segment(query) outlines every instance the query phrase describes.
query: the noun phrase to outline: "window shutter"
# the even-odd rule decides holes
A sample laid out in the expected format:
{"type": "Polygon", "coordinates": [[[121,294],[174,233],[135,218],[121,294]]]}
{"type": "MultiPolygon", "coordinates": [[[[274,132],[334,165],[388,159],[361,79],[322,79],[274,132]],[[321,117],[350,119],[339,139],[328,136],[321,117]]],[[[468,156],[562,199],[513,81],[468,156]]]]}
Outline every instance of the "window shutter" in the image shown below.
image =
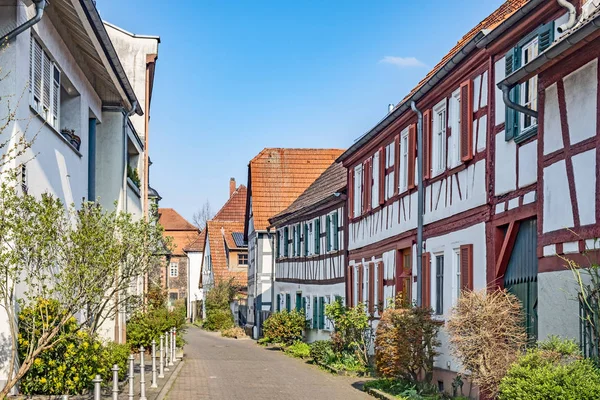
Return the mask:
{"type": "Polygon", "coordinates": [[[407,186],[409,190],[415,187],[415,171],[416,149],[416,124],[412,124],[409,128],[408,141],[408,155],[407,178],[407,186]]]}
{"type": "Polygon", "coordinates": [[[385,201],[385,186],[386,178],[385,180],[386,174],[386,152],[385,147],[381,147],[379,150],[379,205],[383,205],[385,201]]]}
{"type": "Polygon", "coordinates": [[[307,312],[306,305],[307,307],[306,301],[306,297],[302,297],[301,300],[301,309],[304,313],[306,317],[307,314],[307,312]]]}
{"type": "Polygon", "coordinates": [[[460,246],[460,266],[461,280],[460,284],[461,286],[461,290],[473,290],[473,244],[466,245],[460,246]]]}
{"type": "Polygon", "coordinates": [[[400,162],[400,138],[397,134],[394,139],[394,165],[393,165],[395,173],[394,174],[394,187],[393,196],[397,195],[399,192],[399,178],[400,170],[399,166],[400,162]]]}
{"type": "Polygon", "coordinates": [[[303,306],[302,297],[301,293],[296,293],[296,311],[301,311],[303,306]]]}
{"type": "Polygon", "coordinates": [[[332,247],[331,228],[331,216],[327,214],[326,219],[326,251],[331,251],[332,247]]]}
{"type": "Polygon", "coordinates": [[[473,90],[472,81],[470,79],[460,84],[460,105],[461,121],[460,144],[461,161],[465,162],[471,160],[473,156],[473,90]]]}
{"type": "Polygon", "coordinates": [[[353,216],[354,206],[354,168],[350,168],[348,171],[348,215],[350,219],[352,219],[354,215],[353,216]]]}
{"type": "Polygon", "coordinates": [[[348,299],[348,306],[352,306],[354,304],[353,302],[353,298],[354,276],[354,270],[353,266],[348,266],[347,270],[346,285],[346,299],[348,299]]]}
{"type": "Polygon", "coordinates": [[[289,248],[289,229],[290,228],[286,227],[284,229],[284,235],[283,242],[284,248],[284,257],[286,257],[288,256],[289,248]]]}
{"type": "Polygon", "coordinates": [[[374,305],[375,301],[374,294],[374,288],[375,286],[374,281],[375,273],[374,275],[375,265],[376,264],[372,264],[369,268],[369,282],[368,293],[369,313],[373,314],[374,312],[374,305]]]}
{"type": "Polygon", "coordinates": [[[429,179],[431,175],[431,163],[432,127],[432,117],[431,110],[426,110],[423,114],[423,179],[429,179]]]}
{"type": "Polygon", "coordinates": [[[339,226],[338,221],[338,212],[335,212],[332,217],[333,219],[333,250],[336,251],[339,249],[339,241],[338,230],[339,226]]]}
{"type": "Polygon", "coordinates": [[[303,239],[304,245],[304,255],[305,257],[309,255],[309,251],[308,253],[309,247],[309,234],[308,223],[304,223],[304,241],[303,239]]]}
{"type": "Polygon", "coordinates": [[[51,84],[52,66],[50,60],[48,56],[45,52],[41,52],[43,53],[43,105],[44,117],[48,118],[51,108],[51,84]]]}
{"type": "Polygon", "coordinates": [[[554,40],[554,21],[547,23],[541,26],[538,31],[538,53],[541,53],[551,46],[554,40]]]}
{"type": "Polygon", "coordinates": [[[52,91],[52,119],[51,124],[57,129],[59,128],[60,98],[60,72],[55,65],[53,68],[53,75],[54,75],[52,91]]]}
{"type": "Polygon", "coordinates": [[[313,298],[313,323],[312,325],[314,329],[317,329],[318,327],[318,300],[316,296],[314,297],[313,298]]]}
{"type": "Polygon", "coordinates": [[[362,303],[363,301],[363,278],[364,280],[363,274],[363,270],[362,265],[359,265],[357,269],[358,279],[358,291],[357,289],[358,297],[358,303],[362,303]]]}
{"type": "Polygon", "coordinates": [[[278,230],[276,234],[277,240],[277,248],[276,253],[278,258],[281,257],[281,244],[280,246],[281,240],[281,232],[279,231],[278,230]]]}
{"type": "Polygon", "coordinates": [[[36,104],[42,102],[42,77],[43,51],[40,45],[37,41],[33,40],[33,70],[32,74],[33,74],[32,80],[34,101],[36,104]]]}
{"type": "Polygon", "coordinates": [[[320,218],[317,218],[315,221],[315,254],[320,254],[320,235],[321,231],[320,226],[320,218]]]}
{"type": "Polygon", "coordinates": [[[383,262],[382,262],[378,264],[377,272],[378,278],[377,276],[378,291],[377,308],[380,313],[380,315],[385,303],[384,286],[384,272],[385,266],[383,262]]]}
{"type": "Polygon", "coordinates": [[[286,293],[286,298],[285,296],[286,302],[286,309],[289,313],[291,310],[291,297],[289,293],[286,293]]]}
{"type": "Polygon", "coordinates": [[[325,326],[324,321],[324,312],[325,298],[323,297],[319,297],[319,318],[318,325],[319,329],[324,329],[325,326]]]}
{"type": "Polygon", "coordinates": [[[372,185],[371,184],[372,180],[371,159],[365,160],[364,166],[363,179],[364,177],[363,191],[364,195],[363,202],[363,212],[367,212],[370,211],[371,198],[370,194],[372,185]]]}
{"type": "Polygon", "coordinates": [[[422,307],[427,308],[431,308],[431,295],[430,291],[431,289],[430,278],[431,272],[430,257],[430,253],[422,253],[422,276],[421,280],[422,288],[422,307]]]}
{"type": "Polygon", "coordinates": [[[277,312],[280,312],[281,310],[281,294],[277,294],[277,309],[276,307],[277,312]]]}
{"type": "MultiPolygon", "coordinates": [[[[508,141],[514,138],[518,130],[518,115],[516,111],[508,107],[505,107],[505,140],[508,141]]],[[[505,76],[508,76],[520,67],[521,60],[520,62],[521,54],[519,48],[514,48],[505,55],[505,76]]],[[[509,96],[512,102],[519,103],[520,85],[516,85],[510,92],[509,96]]]]}

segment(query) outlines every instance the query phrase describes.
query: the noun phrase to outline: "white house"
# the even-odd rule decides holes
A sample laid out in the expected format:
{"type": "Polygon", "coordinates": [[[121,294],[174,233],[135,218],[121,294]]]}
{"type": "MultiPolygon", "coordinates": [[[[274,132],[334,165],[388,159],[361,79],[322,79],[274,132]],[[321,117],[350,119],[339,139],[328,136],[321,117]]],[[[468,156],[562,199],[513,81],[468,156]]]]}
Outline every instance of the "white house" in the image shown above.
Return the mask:
{"type": "Polygon", "coordinates": [[[307,321],[306,338],[308,342],[328,338],[333,328],[331,321],[325,317],[325,306],[339,299],[345,305],[345,280],[344,276],[346,260],[344,229],[346,180],[346,172],[341,163],[333,163],[287,208],[269,220],[272,229],[276,231],[275,288],[276,300],[275,311],[303,310],[307,321]]]}

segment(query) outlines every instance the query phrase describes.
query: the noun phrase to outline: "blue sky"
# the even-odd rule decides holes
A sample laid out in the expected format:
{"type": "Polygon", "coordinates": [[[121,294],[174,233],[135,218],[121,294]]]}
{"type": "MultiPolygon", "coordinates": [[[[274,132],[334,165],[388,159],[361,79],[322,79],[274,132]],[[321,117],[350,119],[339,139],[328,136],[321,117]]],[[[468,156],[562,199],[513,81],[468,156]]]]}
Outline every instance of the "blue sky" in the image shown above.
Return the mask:
{"type": "Polygon", "coordinates": [[[152,107],[150,154],[152,159],[151,184],[163,197],[161,206],[174,208],[190,221],[194,212],[208,199],[215,212],[227,200],[230,176],[246,185],[248,162],[264,147],[312,147],[345,148],[385,116],[388,104],[400,101],[464,34],[501,4],[503,0],[359,1],[205,1],[173,2],[161,0],[97,0],[97,6],[104,19],[136,34],[160,35],[161,39],[152,107]]]}

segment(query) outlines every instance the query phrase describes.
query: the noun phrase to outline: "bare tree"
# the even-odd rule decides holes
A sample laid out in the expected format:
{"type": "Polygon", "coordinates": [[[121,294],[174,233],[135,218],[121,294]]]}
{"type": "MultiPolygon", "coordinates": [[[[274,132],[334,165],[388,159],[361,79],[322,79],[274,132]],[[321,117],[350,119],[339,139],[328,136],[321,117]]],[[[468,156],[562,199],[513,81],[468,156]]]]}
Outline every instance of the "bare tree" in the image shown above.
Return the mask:
{"type": "Polygon", "coordinates": [[[193,214],[192,220],[193,224],[201,231],[206,227],[207,222],[211,220],[215,215],[210,204],[208,198],[198,211],[193,214]]]}

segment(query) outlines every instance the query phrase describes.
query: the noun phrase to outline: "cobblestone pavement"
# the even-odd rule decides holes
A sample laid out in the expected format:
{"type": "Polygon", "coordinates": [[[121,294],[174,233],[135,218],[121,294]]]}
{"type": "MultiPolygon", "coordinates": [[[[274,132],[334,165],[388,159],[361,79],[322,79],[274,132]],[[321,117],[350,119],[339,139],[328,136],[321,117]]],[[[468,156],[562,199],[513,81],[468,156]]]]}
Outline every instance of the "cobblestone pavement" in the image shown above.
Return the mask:
{"type": "Polygon", "coordinates": [[[206,332],[194,327],[190,327],[186,336],[187,344],[185,348],[185,363],[167,396],[167,400],[207,399],[216,400],[242,399],[249,400],[256,399],[264,400],[273,399],[298,400],[302,399],[319,400],[334,400],[373,399],[359,389],[361,378],[342,377],[333,375],[303,361],[289,357],[279,351],[270,350],[260,347],[252,340],[247,339],[241,340],[223,338],[218,334],[206,332]]]}

